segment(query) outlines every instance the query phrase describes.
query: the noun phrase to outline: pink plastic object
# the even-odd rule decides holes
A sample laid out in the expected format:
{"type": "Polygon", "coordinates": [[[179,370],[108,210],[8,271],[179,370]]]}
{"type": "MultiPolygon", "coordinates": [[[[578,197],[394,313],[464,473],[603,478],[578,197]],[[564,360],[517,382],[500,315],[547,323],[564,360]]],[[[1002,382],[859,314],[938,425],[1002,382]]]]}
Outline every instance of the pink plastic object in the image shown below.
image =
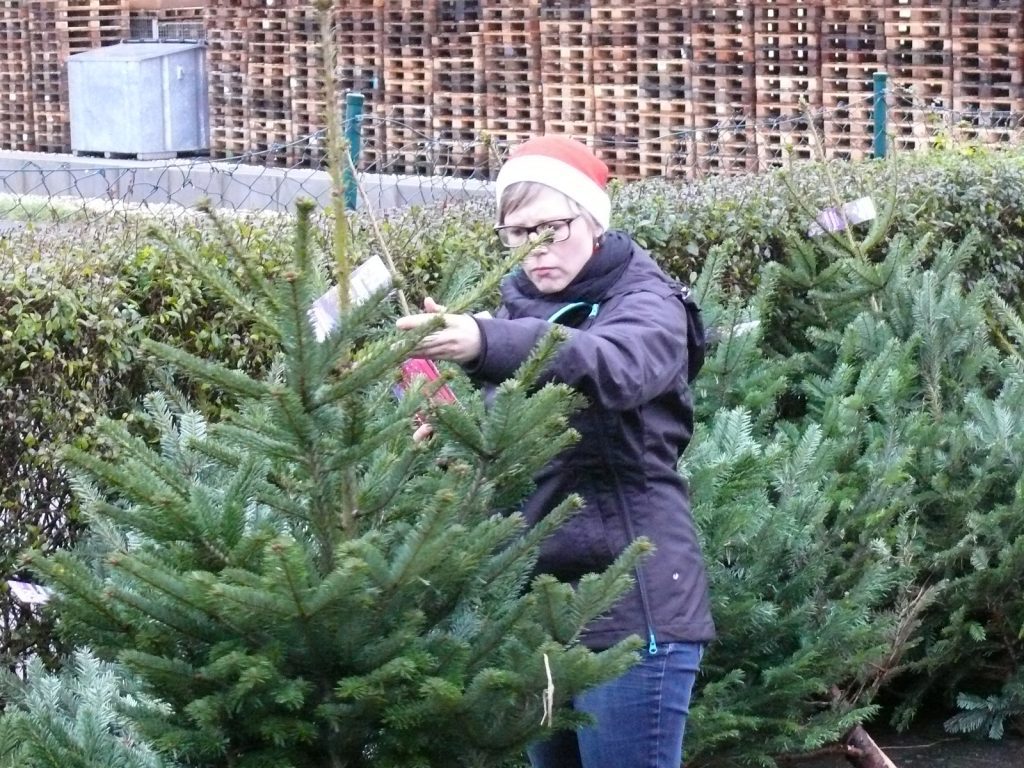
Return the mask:
{"type": "Polygon", "coordinates": [[[433,404],[456,404],[457,399],[449,386],[443,383],[438,386],[430,384],[440,379],[440,372],[432,360],[421,358],[409,358],[401,364],[401,383],[399,396],[417,386],[426,386],[428,392],[432,392],[430,399],[433,404]],[[419,383],[415,383],[417,379],[421,379],[419,383]]]}

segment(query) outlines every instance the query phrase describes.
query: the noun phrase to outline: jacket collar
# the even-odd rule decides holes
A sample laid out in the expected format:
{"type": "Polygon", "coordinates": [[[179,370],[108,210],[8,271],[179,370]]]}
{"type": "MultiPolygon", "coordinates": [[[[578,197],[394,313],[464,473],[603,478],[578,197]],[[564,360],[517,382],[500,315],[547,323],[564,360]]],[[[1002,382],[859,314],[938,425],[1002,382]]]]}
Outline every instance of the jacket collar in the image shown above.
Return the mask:
{"type": "Polygon", "coordinates": [[[588,302],[602,302],[622,277],[633,258],[633,244],[631,238],[621,231],[610,230],[602,235],[599,247],[580,272],[568,286],[561,291],[549,294],[539,292],[522,269],[518,269],[502,286],[503,299],[509,304],[519,299],[541,300],[555,304],[581,301],[588,302]]]}

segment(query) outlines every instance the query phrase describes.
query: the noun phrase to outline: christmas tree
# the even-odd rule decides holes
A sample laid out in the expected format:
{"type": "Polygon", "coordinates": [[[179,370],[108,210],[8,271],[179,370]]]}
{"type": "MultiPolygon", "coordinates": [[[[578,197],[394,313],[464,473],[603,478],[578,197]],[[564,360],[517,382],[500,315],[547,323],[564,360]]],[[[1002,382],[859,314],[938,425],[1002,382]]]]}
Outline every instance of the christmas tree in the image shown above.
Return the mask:
{"type": "Polygon", "coordinates": [[[129,714],[147,712],[157,717],[165,712],[138,690],[138,686],[115,665],[102,662],[87,652],[78,652],[60,674],[50,673],[38,659],[31,661],[25,671],[30,683],[25,683],[12,674],[5,682],[6,711],[0,721],[0,765],[12,768],[40,767],[63,768],[70,766],[117,766],[121,768],[171,768],[171,764],[143,743],[129,714]]]}
{"type": "Polygon", "coordinates": [[[318,342],[307,311],[326,285],[310,251],[312,211],[305,206],[296,225],[294,269],[280,285],[269,284],[240,252],[242,282],[203,263],[195,265],[259,330],[280,340],[281,358],[264,381],[152,341],[146,347],[153,356],[230,395],[238,405],[222,423],[209,424],[175,393],[150,395],[145,407],[158,447],[112,422],[104,429],[115,456],[108,460],[70,449],[66,453],[94,530],[93,547],[29,559],[56,592],[55,606],[66,638],[108,660],[119,660],[170,713],[139,720],[139,730],[159,750],[196,764],[241,766],[494,765],[549,729],[578,722],[559,706],[580,689],[619,674],[631,662],[632,648],[624,645],[596,655],[575,642],[581,627],[606,610],[626,586],[644,541],[631,546],[608,573],[586,577],[575,587],[531,574],[539,541],[576,509],[573,498],[529,532],[515,509],[538,469],[573,439],[565,418],[577,397],[562,385],[537,389],[533,383],[559,341],[549,338],[486,409],[466,380],[457,380],[458,404],[432,405],[428,386],[394,397],[395,374],[416,340],[396,338],[382,290],[364,303],[342,308],[340,321],[324,340],[318,342]],[[415,414],[429,415],[437,436],[422,445],[412,441],[415,414]]]}
{"type": "MultiPolygon", "coordinates": [[[[714,278],[716,253],[712,250],[696,288],[715,341],[696,388],[701,425],[680,467],[690,482],[694,511],[709,564],[713,609],[720,636],[703,659],[701,684],[692,708],[687,766],[774,765],[776,758],[823,750],[852,755],[845,743],[858,726],[878,714],[877,690],[903,669],[903,655],[912,648],[913,632],[936,591],[916,587],[918,541],[913,524],[897,515],[887,537],[863,536],[837,523],[847,512],[852,498],[867,491],[854,483],[874,482],[876,495],[884,495],[886,478],[848,472],[849,463],[862,449],[860,435],[846,427],[845,392],[830,392],[816,386],[814,345],[806,342],[803,351],[782,353],[774,347],[773,319],[793,302],[786,266],[770,265],[763,268],[757,293],[748,301],[724,297],[714,278]]],[[[834,367],[834,376],[847,385],[858,380],[845,363],[834,367]]],[[[789,328],[791,342],[804,327],[789,328]]]]}
{"type": "Polygon", "coordinates": [[[903,699],[894,720],[904,726],[926,695],[968,689],[958,700],[965,711],[950,727],[996,734],[1021,711],[1020,677],[1015,660],[1022,614],[1019,579],[1022,560],[1021,407],[1023,322],[986,281],[969,284],[961,276],[976,244],[973,236],[957,243],[896,237],[883,246],[876,226],[862,240],[847,234],[821,241],[790,231],[782,264],[765,267],[753,302],[724,301],[710,289],[704,304],[719,341],[697,385],[703,423],[683,464],[693,489],[694,508],[711,560],[712,594],[721,637],[704,659],[708,681],[696,698],[691,720],[698,751],[688,765],[770,764],[781,754],[826,750],[863,762],[865,752],[851,753],[856,725],[878,714],[879,691],[903,699]]]}
{"type": "Polygon", "coordinates": [[[846,500],[834,521],[853,539],[894,541],[898,520],[912,522],[921,554],[914,582],[923,590],[942,590],[941,599],[921,615],[916,650],[906,657],[911,675],[901,687],[895,723],[906,726],[926,697],[952,708],[954,700],[966,711],[948,722],[953,730],[983,730],[994,736],[1021,711],[1020,630],[1024,617],[1019,578],[1024,560],[1024,487],[1021,473],[1024,445],[1019,428],[1024,400],[1024,367],[1020,351],[1024,329],[1019,311],[1002,299],[994,275],[970,282],[963,277],[980,239],[975,233],[954,244],[931,238],[894,237],[884,254],[848,253],[822,265],[806,246],[786,274],[791,286],[803,285],[799,314],[822,318],[806,326],[795,344],[804,349],[814,372],[804,387],[810,417],[833,424],[834,435],[845,435],[850,447],[843,469],[846,500]]]}

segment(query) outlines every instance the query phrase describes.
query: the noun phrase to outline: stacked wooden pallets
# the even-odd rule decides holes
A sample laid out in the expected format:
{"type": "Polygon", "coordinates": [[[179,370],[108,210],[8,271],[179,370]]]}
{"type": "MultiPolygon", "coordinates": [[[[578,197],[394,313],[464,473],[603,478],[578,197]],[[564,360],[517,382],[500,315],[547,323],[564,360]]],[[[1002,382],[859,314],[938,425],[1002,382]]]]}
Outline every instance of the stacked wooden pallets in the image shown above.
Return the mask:
{"type": "Polygon", "coordinates": [[[886,57],[885,24],[885,0],[859,0],[858,5],[844,4],[838,7],[827,2],[822,12],[822,26],[820,42],[821,62],[822,105],[829,117],[823,124],[824,142],[834,157],[856,159],[870,155],[873,141],[873,73],[885,69],[886,57]]]}
{"type": "Polygon", "coordinates": [[[803,138],[807,131],[816,127],[822,104],[820,74],[820,41],[822,17],[822,4],[805,0],[794,2],[754,4],[754,49],[758,161],[763,164],[784,162],[790,158],[806,159],[814,153],[814,147],[803,138]]]}
{"type": "Polygon", "coordinates": [[[245,148],[250,152],[264,154],[271,165],[287,164],[293,160],[292,146],[298,139],[292,119],[293,92],[292,65],[290,46],[292,31],[288,22],[294,10],[276,0],[247,0],[247,6],[238,21],[245,25],[246,45],[246,68],[242,87],[237,97],[243,104],[247,115],[245,148]]]}
{"type": "Polygon", "coordinates": [[[0,13],[2,17],[2,28],[0,32],[0,44],[3,48],[0,58],[0,148],[19,150],[35,150],[35,131],[33,117],[32,83],[27,32],[27,6],[23,0],[3,0],[0,4],[0,13]]]}
{"type": "Polygon", "coordinates": [[[596,133],[594,90],[594,56],[592,20],[589,3],[557,2],[545,2],[540,7],[539,29],[541,49],[545,52],[541,66],[541,117],[545,131],[552,133],[564,133],[581,139],[593,141],[596,133]]]}
{"type": "MultiPolygon", "coordinates": [[[[221,159],[248,156],[252,161],[274,166],[319,166],[325,159],[324,139],[325,107],[322,42],[319,12],[308,3],[297,0],[210,0],[206,6],[210,96],[211,156],[221,159]]],[[[336,83],[341,92],[354,90],[363,93],[372,107],[384,112],[384,91],[379,86],[385,59],[381,45],[384,26],[381,3],[362,3],[333,13],[329,19],[337,48],[336,83]]],[[[422,55],[414,59],[401,55],[390,64],[393,72],[404,71],[417,82],[422,84],[422,55]]],[[[363,161],[373,162],[380,150],[378,142],[369,142],[363,161]]],[[[366,119],[363,133],[371,133],[384,123],[366,119]]],[[[429,90],[421,84],[418,91],[425,94],[429,90]]],[[[396,101],[405,109],[404,96],[396,101]]]]}
{"type": "MultiPolygon", "coordinates": [[[[828,156],[856,159],[872,154],[874,112],[872,75],[886,69],[890,77],[890,133],[899,149],[918,149],[934,141],[939,121],[981,141],[1005,140],[1018,130],[1024,108],[1024,0],[929,2],[925,0],[687,0],[435,0],[349,0],[335,5],[328,18],[337,54],[335,78],[339,93],[354,89],[365,95],[362,168],[383,173],[433,173],[492,178],[507,148],[538,132],[565,133],[590,142],[618,177],[692,177],[710,173],[743,172],[824,151],[828,156]],[[807,139],[811,133],[822,137],[820,148],[807,139]]],[[[207,0],[182,9],[183,0],[0,0],[4,24],[0,39],[0,147],[68,150],[66,63],[72,53],[127,37],[127,3],[141,3],[164,19],[202,20],[208,45],[211,152],[216,158],[247,158],[262,164],[318,166],[324,161],[325,107],[320,19],[309,0],[207,0]]]]}
{"type": "Polygon", "coordinates": [[[210,130],[211,155],[222,159],[246,153],[249,148],[249,124],[252,117],[246,108],[249,48],[245,15],[226,4],[211,3],[207,8],[207,62],[209,90],[210,130]]]}
{"type": "MultiPolygon", "coordinates": [[[[393,141],[387,134],[388,125],[384,120],[389,103],[403,100],[393,95],[389,97],[384,87],[385,52],[383,42],[385,20],[382,2],[366,0],[335,9],[332,18],[335,45],[337,49],[337,87],[342,92],[355,91],[365,95],[368,112],[361,126],[364,139],[363,161],[366,167],[384,173],[387,169],[387,151],[396,144],[405,145],[407,131],[398,125],[399,132],[393,141]]],[[[324,127],[325,97],[321,87],[310,98],[315,100],[316,109],[310,113],[311,125],[324,127]]],[[[419,57],[408,51],[400,54],[403,61],[412,63],[419,57]]],[[[421,83],[427,75],[423,74],[417,78],[421,83]]],[[[423,51],[421,39],[419,51],[423,51]]]]}
{"type": "MultiPolygon", "coordinates": [[[[435,4],[435,14],[429,35],[431,51],[439,51],[441,60],[435,63],[432,56],[430,97],[427,106],[429,113],[429,125],[421,126],[427,131],[413,137],[424,149],[424,155],[439,173],[454,173],[470,177],[487,162],[480,136],[489,112],[486,101],[487,75],[484,57],[484,40],[480,7],[469,7],[460,0],[448,0],[435,4]]],[[[390,83],[386,70],[385,83],[390,83]]],[[[502,77],[495,80],[508,80],[502,77]]]]}
{"type": "Polygon", "coordinates": [[[26,0],[26,27],[29,53],[28,64],[32,85],[33,99],[32,108],[33,142],[37,150],[58,152],[67,150],[70,140],[70,129],[66,121],[67,86],[64,68],[69,53],[64,29],[58,29],[58,4],[39,0],[26,0]]]}
{"type": "Polygon", "coordinates": [[[305,5],[294,9],[289,15],[290,36],[287,51],[289,72],[288,76],[291,99],[292,143],[287,160],[292,165],[317,167],[323,160],[324,142],[317,133],[322,125],[324,105],[324,90],[321,36],[316,9],[305,5]]]}
{"type": "Polygon", "coordinates": [[[606,0],[592,5],[594,110],[597,149],[615,175],[675,175],[693,163],[692,147],[694,120],[690,99],[693,83],[692,60],[688,57],[690,10],[678,3],[647,1],[629,5],[606,0]]]}
{"type": "Polygon", "coordinates": [[[951,10],[948,4],[938,4],[924,0],[904,0],[889,4],[885,9],[886,71],[899,88],[893,106],[893,130],[895,145],[900,149],[917,149],[928,145],[932,128],[931,111],[932,105],[952,105],[953,69],[951,22],[951,10]]]}
{"type": "Polygon", "coordinates": [[[1010,137],[1010,128],[1014,128],[1024,107],[1024,53],[1021,2],[954,3],[951,11],[952,51],[957,63],[953,72],[952,100],[960,130],[970,135],[976,135],[982,132],[1005,139],[1010,137]]]}
{"type": "MultiPolygon", "coordinates": [[[[543,80],[541,71],[542,53],[540,34],[540,0],[524,0],[515,4],[485,3],[482,12],[482,71],[476,76],[484,85],[474,96],[474,109],[484,120],[476,119],[476,127],[486,131],[487,141],[473,158],[475,167],[493,174],[501,161],[501,148],[516,144],[543,131],[541,97],[543,80]]],[[[474,139],[467,135],[462,138],[474,139]]]]}
{"type": "Polygon", "coordinates": [[[381,29],[375,30],[366,27],[352,33],[352,44],[359,55],[353,63],[353,72],[358,69],[360,61],[369,63],[373,54],[381,55],[384,88],[380,101],[389,126],[386,156],[378,167],[383,171],[394,170],[417,174],[441,173],[440,157],[431,141],[434,132],[432,108],[435,64],[443,67],[444,61],[435,61],[433,34],[436,10],[435,3],[399,2],[381,2],[381,29]]]}
{"type": "Polygon", "coordinates": [[[63,152],[70,148],[70,128],[68,102],[67,61],[71,55],[105,45],[117,43],[128,34],[128,0],[25,0],[28,53],[27,61],[32,83],[32,109],[33,145],[40,151],[63,152]]]}
{"type": "Polygon", "coordinates": [[[742,172],[756,169],[757,161],[754,109],[756,104],[753,49],[754,45],[753,14],[748,3],[739,3],[734,0],[710,0],[693,5],[691,22],[693,69],[693,96],[697,149],[697,167],[702,172],[742,172]]]}

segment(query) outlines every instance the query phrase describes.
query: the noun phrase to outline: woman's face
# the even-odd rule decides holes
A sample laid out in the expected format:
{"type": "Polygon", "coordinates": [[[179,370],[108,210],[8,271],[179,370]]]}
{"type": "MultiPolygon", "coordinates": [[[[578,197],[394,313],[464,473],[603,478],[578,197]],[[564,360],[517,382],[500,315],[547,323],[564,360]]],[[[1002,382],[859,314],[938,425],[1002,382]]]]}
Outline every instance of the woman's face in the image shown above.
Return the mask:
{"type": "Polygon", "coordinates": [[[561,242],[540,243],[526,256],[522,269],[539,292],[547,294],[561,291],[571,283],[593,255],[596,233],[592,228],[589,218],[576,213],[562,194],[543,186],[531,199],[517,209],[507,214],[503,224],[509,226],[535,227],[546,222],[564,219],[574,219],[569,225],[569,237],[561,242]]]}

